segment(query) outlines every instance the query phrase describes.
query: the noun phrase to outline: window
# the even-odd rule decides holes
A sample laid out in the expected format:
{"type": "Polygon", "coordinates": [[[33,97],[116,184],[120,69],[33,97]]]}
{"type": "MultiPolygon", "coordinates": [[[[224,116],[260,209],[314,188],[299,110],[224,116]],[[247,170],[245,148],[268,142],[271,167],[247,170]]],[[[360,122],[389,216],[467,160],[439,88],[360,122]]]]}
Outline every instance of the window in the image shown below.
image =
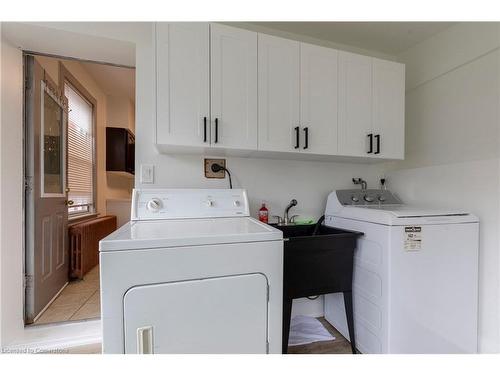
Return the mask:
{"type": "Polygon", "coordinates": [[[73,202],[68,207],[68,213],[71,215],[94,212],[94,198],[95,194],[94,189],[94,167],[95,163],[94,156],[94,106],[69,82],[65,80],[64,87],[64,92],[68,102],[69,113],[68,116],[68,185],[69,189],[68,200],[73,202]]]}

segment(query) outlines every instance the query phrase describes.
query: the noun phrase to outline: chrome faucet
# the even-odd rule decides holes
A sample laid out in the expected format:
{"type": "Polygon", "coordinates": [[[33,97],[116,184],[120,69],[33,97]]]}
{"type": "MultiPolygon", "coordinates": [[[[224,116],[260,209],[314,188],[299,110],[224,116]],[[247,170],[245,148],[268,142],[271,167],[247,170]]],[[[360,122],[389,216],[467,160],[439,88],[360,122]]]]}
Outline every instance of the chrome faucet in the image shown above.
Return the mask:
{"type": "Polygon", "coordinates": [[[295,215],[289,216],[289,210],[293,207],[297,205],[297,200],[293,198],[285,209],[284,214],[284,216],[282,217],[278,215],[273,215],[273,217],[277,219],[277,225],[286,225],[295,224],[294,219],[299,215],[295,215]]]}
{"type": "Polygon", "coordinates": [[[293,220],[296,215],[295,215],[290,218],[289,215],[289,210],[293,207],[297,205],[297,201],[296,199],[292,199],[289,204],[285,209],[283,219],[284,225],[289,225],[287,224],[293,223],[293,220]]]}
{"type": "Polygon", "coordinates": [[[367,189],[367,182],[361,178],[352,178],[352,183],[356,185],[361,184],[361,188],[363,191],[367,189]]]}

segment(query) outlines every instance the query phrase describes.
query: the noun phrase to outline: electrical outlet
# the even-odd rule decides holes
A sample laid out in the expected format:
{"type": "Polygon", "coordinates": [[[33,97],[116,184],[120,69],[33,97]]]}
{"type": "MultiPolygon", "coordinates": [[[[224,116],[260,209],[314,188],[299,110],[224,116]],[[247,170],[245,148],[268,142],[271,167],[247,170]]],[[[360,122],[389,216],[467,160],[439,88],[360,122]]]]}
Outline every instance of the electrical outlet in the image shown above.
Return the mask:
{"type": "Polygon", "coordinates": [[[212,164],[218,164],[223,166],[224,168],[226,165],[226,160],[224,159],[204,159],[204,167],[205,177],[208,178],[213,178],[224,179],[225,177],[225,172],[224,170],[217,172],[213,172],[211,168],[212,164]]]}

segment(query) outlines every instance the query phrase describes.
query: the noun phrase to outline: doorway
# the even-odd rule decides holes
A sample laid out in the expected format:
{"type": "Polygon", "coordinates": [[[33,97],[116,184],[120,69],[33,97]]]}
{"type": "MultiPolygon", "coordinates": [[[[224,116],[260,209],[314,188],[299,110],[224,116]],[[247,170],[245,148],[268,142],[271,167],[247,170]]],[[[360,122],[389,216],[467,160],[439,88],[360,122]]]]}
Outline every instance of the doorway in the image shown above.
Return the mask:
{"type": "Polygon", "coordinates": [[[106,127],[120,128],[132,135],[135,127],[135,70],[131,68],[31,53],[24,54],[25,89],[25,143],[25,325],[55,324],[100,318],[98,240],[129,220],[124,209],[130,199],[134,184],[133,171],[118,173],[106,171],[106,127]],[[87,237],[77,236],[82,233],[90,233],[87,237]]]}

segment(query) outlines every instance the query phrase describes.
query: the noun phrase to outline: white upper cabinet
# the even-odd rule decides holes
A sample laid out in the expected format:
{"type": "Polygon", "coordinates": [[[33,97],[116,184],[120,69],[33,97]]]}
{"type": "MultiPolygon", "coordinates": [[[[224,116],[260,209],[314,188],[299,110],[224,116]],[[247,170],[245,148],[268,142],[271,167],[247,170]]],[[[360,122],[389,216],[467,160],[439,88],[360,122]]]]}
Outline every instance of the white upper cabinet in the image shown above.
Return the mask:
{"type": "Polygon", "coordinates": [[[398,63],[272,36],[219,24],[199,23],[157,23],[156,28],[156,145],[161,152],[214,152],[237,155],[248,155],[259,151],[277,156],[282,153],[288,157],[298,153],[325,159],[343,156],[361,158],[404,159],[404,120],[405,74],[404,65],[398,63]]]}
{"type": "Polygon", "coordinates": [[[404,110],[405,88],[405,72],[403,64],[378,59],[339,51],[339,155],[392,159],[404,159],[404,110]]]}
{"type": "Polygon", "coordinates": [[[349,156],[368,156],[373,155],[372,112],[372,58],[347,52],[339,52],[339,116],[338,118],[339,154],[349,156]]]}
{"type": "Polygon", "coordinates": [[[300,43],[295,41],[259,34],[258,41],[258,149],[269,151],[291,151],[298,150],[300,146],[296,138],[296,134],[300,135],[300,66],[300,43]]]}
{"type": "Polygon", "coordinates": [[[203,146],[209,144],[209,128],[205,133],[205,121],[209,125],[210,118],[209,97],[209,25],[205,23],[158,23],[156,27],[156,71],[157,75],[156,94],[157,124],[156,140],[157,144],[163,144],[187,146],[203,146]]]}
{"type": "Polygon", "coordinates": [[[338,141],[337,137],[338,97],[338,51],[333,49],[301,43],[301,54],[300,74],[301,84],[300,109],[300,125],[301,129],[300,150],[309,153],[333,155],[337,154],[338,141]]]}
{"type": "Polygon", "coordinates": [[[378,152],[380,157],[391,159],[404,159],[404,110],[405,88],[405,68],[403,64],[377,59],[373,59],[373,132],[375,139],[375,152],[378,152]]]}
{"type": "Polygon", "coordinates": [[[241,149],[257,149],[257,33],[245,30],[212,23],[210,30],[211,38],[211,111],[212,133],[211,140],[213,146],[218,147],[241,149]]]}

